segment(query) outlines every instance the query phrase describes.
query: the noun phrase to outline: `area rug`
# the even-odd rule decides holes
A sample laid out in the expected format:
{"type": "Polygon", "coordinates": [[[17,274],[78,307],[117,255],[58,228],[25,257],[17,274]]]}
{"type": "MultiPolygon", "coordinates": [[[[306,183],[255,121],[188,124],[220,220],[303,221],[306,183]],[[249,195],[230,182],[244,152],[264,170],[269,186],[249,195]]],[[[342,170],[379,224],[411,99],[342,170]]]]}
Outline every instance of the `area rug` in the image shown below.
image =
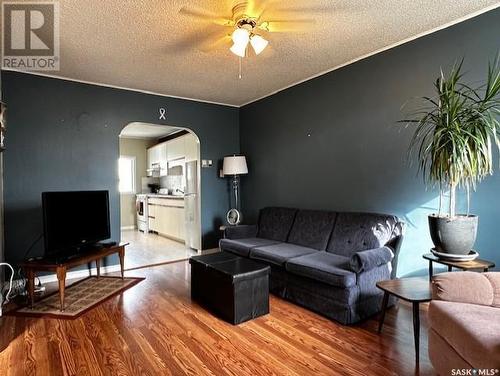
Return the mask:
{"type": "Polygon", "coordinates": [[[60,312],[59,292],[57,291],[46,296],[35,302],[33,309],[28,306],[17,309],[8,313],[17,316],[27,316],[47,318],[70,319],[74,319],[102,303],[108,299],[135,285],[145,278],[126,277],[122,281],[121,277],[102,276],[99,278],[92,276],[65,287],[65,312],[60,312]]]}

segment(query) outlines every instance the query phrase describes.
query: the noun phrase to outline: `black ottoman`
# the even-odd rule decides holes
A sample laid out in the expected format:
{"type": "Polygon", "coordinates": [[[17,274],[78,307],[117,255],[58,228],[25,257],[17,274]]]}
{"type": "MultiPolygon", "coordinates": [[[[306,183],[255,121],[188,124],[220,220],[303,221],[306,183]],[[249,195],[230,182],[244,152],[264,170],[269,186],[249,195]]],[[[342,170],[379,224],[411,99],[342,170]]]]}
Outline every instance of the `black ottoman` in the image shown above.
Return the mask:
{"type": "Polygon", "coordinates": [[[269,313],[269,279],[270,267],[229,253],[220,252],[214,254],[190,258],[191,270],[191,296],[193,300],[199,303],[223,319],[233,324],[238,324],[269,313]]]}

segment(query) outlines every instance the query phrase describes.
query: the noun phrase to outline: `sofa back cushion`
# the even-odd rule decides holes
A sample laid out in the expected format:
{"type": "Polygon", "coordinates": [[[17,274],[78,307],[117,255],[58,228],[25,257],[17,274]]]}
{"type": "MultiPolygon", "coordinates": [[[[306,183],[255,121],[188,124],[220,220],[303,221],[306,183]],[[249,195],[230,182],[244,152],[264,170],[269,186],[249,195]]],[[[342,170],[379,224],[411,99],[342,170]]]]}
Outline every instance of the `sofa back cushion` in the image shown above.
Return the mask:
{"type": "Polygon", "coordinates": [[[287,241],[290,243],[315,249],[322,251],[326,250],[327,245],[334,226],[337,213],[333,212],[308,210],[298,210],[294,223],[287,241]]]}
{"type": "Polygon", "coordinates": [[[382,214],[368,213],[338,213],[337,219],[326,251],[344,256],[351,257],[355,252],[383,247],[393,238],[396,226],[399,222],[396,216],[382,214]]]}
{"type": "Polygon", "coordinates": [[[452,302],[491,306],[500,306],[500,301],[497,300],[500,298],[500,272],[479,273],[467,271],[458,272],[440,273],[434,276],[432,280],[432,298],[435,300],[443,300],[452,302]]]}
{"type": "Polygon", "coordinates": [[[500,272],[485,272],[487,273],[483,273],[483,274],[489,281],[492,286],[493,290],[493,300],[492,305],[495,307],[499,307],[500,309],[500,272]]]}
{"type": "Polygon", "coordinates": [[[297,210],[298,209],[274,207],[269,207],[261,209],[259,217],[259,228],[257,237],[284,242],[287,240],[289,234],[293,224],[297,210]]]}

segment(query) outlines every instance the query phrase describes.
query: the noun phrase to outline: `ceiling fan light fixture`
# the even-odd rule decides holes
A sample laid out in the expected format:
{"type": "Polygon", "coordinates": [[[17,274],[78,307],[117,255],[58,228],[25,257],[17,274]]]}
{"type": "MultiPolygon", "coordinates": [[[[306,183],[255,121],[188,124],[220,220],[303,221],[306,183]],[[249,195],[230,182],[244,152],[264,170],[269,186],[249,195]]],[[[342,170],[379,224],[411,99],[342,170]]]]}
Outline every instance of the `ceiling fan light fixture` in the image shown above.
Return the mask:
{"type": "Polygon", "coordinates": [[[242,58],[244,58],[246,54],[246,51],[247,43],[243,44],[240,44],[234,43],[232,47],[230,49],[231,52],[238,56],[242,58]]]}
{"type": "Polygon", "coordinates": [[[265,39],[259,35],[252,35],[250,38],[250,43],[252,47],[256,54],[257,55],[259,55],[267,46],[269,42],[265,39]]]}
{"type": "Polygon", "coordinates": [[[244,28],[237,28],[232,34],[232,40],[236,46],[237,45],[245,46],[248,44],[250,37],[250,32],[244,28]]]}

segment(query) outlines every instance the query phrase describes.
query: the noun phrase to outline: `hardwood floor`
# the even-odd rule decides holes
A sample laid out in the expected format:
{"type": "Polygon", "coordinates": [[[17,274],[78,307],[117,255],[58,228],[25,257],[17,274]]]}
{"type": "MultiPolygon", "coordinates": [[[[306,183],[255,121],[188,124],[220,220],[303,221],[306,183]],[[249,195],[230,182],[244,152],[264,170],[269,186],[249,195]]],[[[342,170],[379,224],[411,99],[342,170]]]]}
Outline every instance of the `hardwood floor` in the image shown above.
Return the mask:
{"type": "Polygon", "coordinates": [[[39,319],[5,316],[0,319],[0,375],[7,375],[212,375],[434,375],[427,356],[427,327],[426,312],[422,312],[421,362],[419,370],[415,370],[412,328],[411,307],[401,304],[387,312],[383,334],[377,334],[377,321],[372,319],[355,326],[343,326],[297,306],[272,296],[270,314],[238,326],[233,326],[217,319],[190,300],[189,265],[187,261],[150,268],[130,271],[125,275],[147,277],[144,281],[75,320],[39,319]]]}

